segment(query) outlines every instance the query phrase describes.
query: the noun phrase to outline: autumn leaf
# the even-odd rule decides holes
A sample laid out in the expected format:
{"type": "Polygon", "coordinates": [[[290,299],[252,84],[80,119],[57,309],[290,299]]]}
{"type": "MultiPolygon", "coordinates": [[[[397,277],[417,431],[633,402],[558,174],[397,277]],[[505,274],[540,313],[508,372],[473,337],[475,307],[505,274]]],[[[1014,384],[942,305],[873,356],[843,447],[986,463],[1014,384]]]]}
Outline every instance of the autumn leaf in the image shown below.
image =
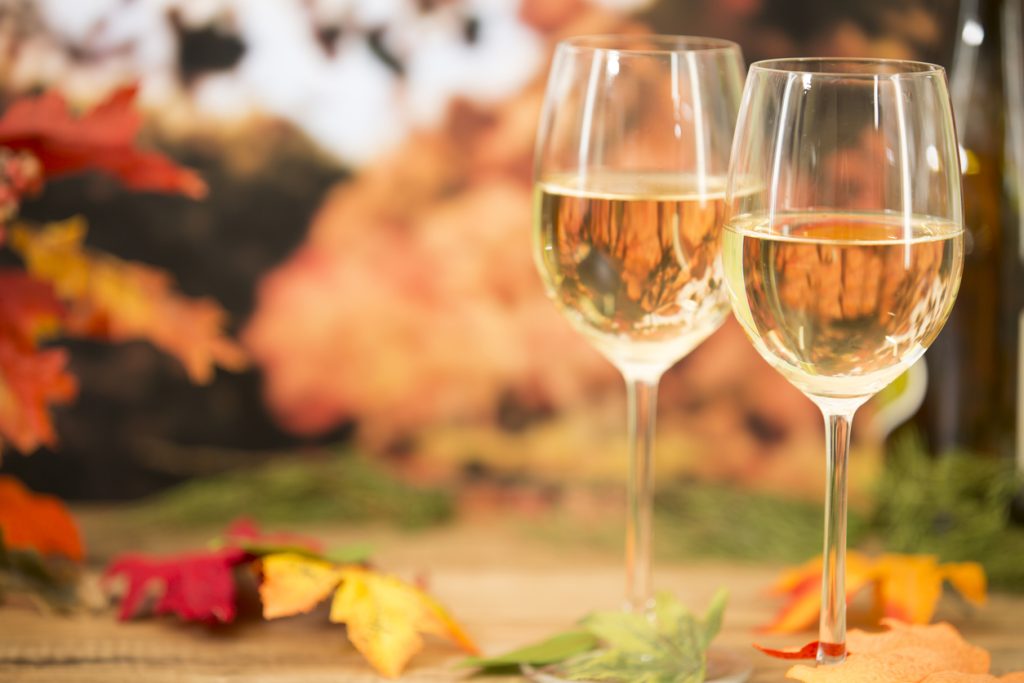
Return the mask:
{"type": "Polygon", "coordinates": [[[988,652],[965,641],[956,629],[947,623],[928,625],[913,625],[887,618],[883,622],[889,630],[879,633],[870,633],[858,630],[850,631],[847,642],[849,653],[843,663],[822,667],[796,665],[787,672],[787,677],[807,683],[861,683],[868,680],[874,683],[1006,683],[1012,681],[1024,681],[1024,671],[999,678],[989,674],[990,656],[988,652]]]}
{"type": "Polygon", "coordinates": [[[330,621],[345,623],[350,641],[380,673],[389,677],[397,677],[405,667],[409,659],[424,646],[420,633],[428,633],[449,639],[468,652],[475,654],[479,651],[473,642],[455,621],[432,599],[421,590],[392,576],[381,575],[366,569],[349,567],[343,570],[341,587],[336,591],[331,607],[330,621]]]}
{"type": "Polygon", "coordinates": [[[420,589],[395,577],[381,574],[363,567],[336,564],[294,553],[283,553],[265,556],[262,561],[263,579],[260,586],[264,617],[270,619],[308,612],[333,593],[330,621],[345,623],[349,640],[381,674],[391,677],[398,676],[410,660],[423,646],[422,634],[432,634],[449,640],[468,652],[476,654],[477,648],[466,632],[436,601],[420,589]]]}
{"type": "Polygon", "coordinates": [[[140,614],[149,589],[160,594],[152,611],[156,614],[175,614],[185,621],[200,621],[208,623],[231,623],[236,617],[236,588],[233,569],[252,557],[240,548],[229,547],[216,550],[160,557],[131,554],[120,556],[109,567],[103,576],[108,580],[122,576],[128,583],[121,601],[119,616],[120,620],[128,620],[140,614]]]}
{"type": "Polygon", "coordinates": [[[17,342],[26,345],[32,345],[41,337],[51,335],[58,329],[64,309],[50,285],[32,278],[19,269],[11,268],[0,268],[0,334],[13,337],[17,342]]]}
{"type": "Polygon", "coordinates": [[[69,333],[118,341],[145,339],[179,360],[192,380],[203,384],[211,380],[215,365],[235,370],[244,367],[247,358],[241,348],[225,335],[226,314],[216,302],[206,298],[192,299],[175,293],[168,275],[148,265],[126,261],[90,249],[83,244],[87,226],[82,218],[74,218],[35,229],[21,225],[13,227],[10,237],[11,247],[24,259],[27,269],[33,276],[50,284],[69,309],[63,328],[69,333]]]}
{"type": "Polygon", "coordinates": [[[308,612],[327,598],[338,586],[342,578],[342,571],[335,564],[293,553],[281,553],[267,556],[262,561],[262,578],[259,589],[265,619],[273,619],[308,612]]]}
{"type": "Polygon", "coordinates": [[[930,622],[942,593],[943,583],[948,582],[962,597],[976,604],[984,604],[986,597],[986,583],[984,571],[978,563],[956,563],[940,564],[934,555],[902,555],[886,554],[874,561],[875,572],[877,576],[876,605],[884,616],[912,623],[923,624],[930,622]]]}
{"type": "Polygon", "coordinates": [[[9,550],[33,550],[43,554],[59,554],[76,561],[82,561],[84,553],[82,541],[75,521],[63,503],[54,496],[33,493],[18,480],[8,475],[0,475],[0,527],[5,547],[9,550]]]}
{"type": "Polygon", "coordinates": [[[13,102],[0,119],[0,145],[11,149],[29,151],[38,158],[47,176],[56,176],[92,169],[104,172],[115,177],[127,187],[132,189],[179,193],[198,198],[206,194],[206,185],[196,173],[179,166],[162,154],[137,149],[135,140],[141,128],[142,119],[134,106],[136,87],[126,87],[116,91],[107,99],[80,116],[74,116],[62,95],[52,90],[35,97],[22,98],[13,102]]]}
{"type": "Polygon", "coordinates": [[[832,643],[826,643],[826,648],[821,648],[821,641],[813,641],[802,646],[786,648],[771,648],[755,643],[754,647],[763,653],[775,658],[796,660],[807,659],[815,659],[820,648],[824,649],[825,653],[832,656],[837,656],[845,654],[846,649],[842,644],[832,643]]]}
{"type": "Polygon", "coordinates": [[[34,350],[18,345],[9,338],[0,336],[0,445],[7,441],[22,453],[29,453],[44,445],[53,447],[57,440],[49,410],[50,405],[69,403],[77,393],[77,383],[74,377],[67,373],[68,355],[64,349],[34,350]]]}
{"type": "MultiPolygon", "coordinates": [[[[914,623],[926,623],[931,620],[941,595],[944,582],[948,582],[964,598],[978,605],[985,601],[986,587],[984,571],[977,563],[939,563],[936,557],[928,555],[886,554],[873,559],[854,551],[847,554],[846,588],[848,601],[868,585],[873,589],[877,616],[891,617],[914,623]]],[[[818,620],[821,603],[821,558],[816,558],[801,566],[785,572],[771,589],[772,593],[786,598],[787,602],[772,622],[762,629],[767,633],[791,633],[811,628],[818,620]]]]}
{"type": "Polygon", "coordinates": [[[3,223],[14,217],[18,210],[22,197],[35,193],[41,188],[43,180],[41,163],[33,154],[27,151],[16,151],[0,147],[0,245],[4,240],[3,223]]]}
{"type": "Polygon", "coordinates": [[[0,445],[5,440],[25,454],[43,445],[54,445],[55,434],[49,412],[49,405],[69,402],[74,397],[77,387],[74,378],[66,372],[67,354],[63,349],[38,349],[38,338],[52,335],[58,328],[65,312],[49,284],[35,280],[19,270],[4,267],[0,272],[0,445]]]}
{"type": "Polygon", "coordinates": [[[622,611],[595,612],[583,618],[576,628],[497,656],[467,658],[461,665],[480,668],[482,674],[509,672],[510,668],[519,665],[551,665],[555,679],[566,680],[647,683],[703,683],[707,673],[707,649],[720,630],[727,599],[726,591],[720,590],[716,594],[703,618],[699,618],[668,592],[656,595],[653,613],[649,616],[622,611]]]}

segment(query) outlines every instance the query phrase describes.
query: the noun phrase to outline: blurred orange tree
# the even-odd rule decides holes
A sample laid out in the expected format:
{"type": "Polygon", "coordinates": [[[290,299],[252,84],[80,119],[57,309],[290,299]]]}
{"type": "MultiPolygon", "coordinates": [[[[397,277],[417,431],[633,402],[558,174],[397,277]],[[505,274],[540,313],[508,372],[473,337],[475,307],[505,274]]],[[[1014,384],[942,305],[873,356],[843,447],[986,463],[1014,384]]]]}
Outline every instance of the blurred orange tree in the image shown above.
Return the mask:
{"type": "Polygon", "coordinates": [[[41,226],[17,219],[21,199],[39,193],[46,181],[57,176],[91,170],[108,174],[130,189],[183,194],[196,199],[206,195],[206,186],[201,177],[158,153],[141,149],[135,143],[143,120],[134,107],[135,87],[120,89],[95,107],[77,117],[60,94],[52,92],[13,101],[0,119],[0,247],[16,256],[21,266],[0,266],[0,448],[8,444],[25,454],[56,442],[50,408],[71,401],[77,393],[77,381],[68,369],[68,351],[55,342],[62,338],[87,338],[113,341],[146,340],[180,360],[191,380],[203,384],[212,378],[215,366],[238,370],[247,362],[242,349],[225,334],[226,314],[214,300],[188,298],[176,292],[171,276],[149,265],[127,261],[85,246],[86,223],[80,216],[41,226]]]}

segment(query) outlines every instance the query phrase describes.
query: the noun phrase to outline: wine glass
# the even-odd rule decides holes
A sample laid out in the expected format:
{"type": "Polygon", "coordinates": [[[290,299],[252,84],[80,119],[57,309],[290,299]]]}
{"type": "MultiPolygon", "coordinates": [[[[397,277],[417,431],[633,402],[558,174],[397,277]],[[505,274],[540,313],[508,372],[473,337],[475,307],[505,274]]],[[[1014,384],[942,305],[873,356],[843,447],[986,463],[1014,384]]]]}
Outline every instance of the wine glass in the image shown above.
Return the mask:
{"type": "Polygon", "coordinates": [[[620,370],[627,384],[630,453],[626,555],[627,609],[643,612],[651,607],[650,576],[652,488],[652,450],[658,382],[665,371],[717,329],[729,312],[719,257],[729,151],[742,88],[743,64],[739,46],[729,41],[695,37],[640,35],[579,36],[562,42],[556,47],[540,121],[535,158],[534,230],[535,260],[548,295],[576,329],[620,370]]]}
{"type": "Polygon", "coordinates": [[[862,59],[783,59],[753,63],[747,79],[732,153],[728,193],[729,217],[724,231],[722,256],[734,314],[762,357],[819,406],[825,418],[827,466],[821,618],[817,659],[822,665],[843,661],[845,654],[846,471],[852,419],[857,408],[913,364],[939,333],[953,305],[961,276],[964,244],[958,148],[944,70],[940,66],[910,61],[862,59]]]}

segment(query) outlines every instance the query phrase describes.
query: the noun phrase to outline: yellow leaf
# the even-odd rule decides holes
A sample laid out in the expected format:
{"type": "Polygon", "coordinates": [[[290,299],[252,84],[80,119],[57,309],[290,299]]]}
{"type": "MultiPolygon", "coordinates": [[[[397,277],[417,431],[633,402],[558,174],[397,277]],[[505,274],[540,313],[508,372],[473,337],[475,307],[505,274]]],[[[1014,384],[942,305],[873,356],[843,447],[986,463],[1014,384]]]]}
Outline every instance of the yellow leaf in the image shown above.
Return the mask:
{"type": "Polygon", "coordinates": [[[259,587],[264,619],[273,619],[308,612],[325,599],[338,585],[342,577],[342,570],[328,562],[292,553],[278,553],[265,556],[262,560],[262,580],[259,587]]]}
{"type": "MultiPolygon", "coordinates": [[[[869,584],[873,586],[877,613],[881,616],[890,617],[913,623],[924,624],[931,620],[942,593],[943,581],[947,581],[968,600],[977,604],[984,603],[986,588],[984,570],[976,563],[960,563],[940,564],[936,557],[928,555],[886,554],[873,559],[852,551],[847,554],[847,600],[869,584]]],[[[801,566],[784,572],[770,591],[786,598],[787,602],[764,631],[777,633],[797,632],[811,627],[817,622],[821,604],[821,558],[816,558],[801,566]]]]}
{"type": "Polygon", "coordinates": [[[958,593],[967,600],[978,605],[984,604],[987,596],[987,580],[983,569],[978,563],[970,562],[963,563],[948,563],[940,566],[940,570],[944,579],[949,582],[958,593]]]}
{"type": "Polygon", "coordinates": [[[331,608],[331,621],[346,623],[349,640],[381,674],[390,677],[398,677],[411,657],[423,647],[422,633],[428,633],[448,638],[469,652],[476,653],[476,647],[464,632],[436,602],[419,589],[392,576],[381,575],[362,568],[351,567],[342,569],[342,584],[335,594],[331,608]]]}
{"type": "Polygon", "coordinates": [[[909,623],[926,624],[931,620],[942,592],[942,584],[943,576],[936,557],[929,555],[894,555],[886,554],[876,559],[874,567],[876,575],[876,605],[886,617],[895,618],[909,623]]]}

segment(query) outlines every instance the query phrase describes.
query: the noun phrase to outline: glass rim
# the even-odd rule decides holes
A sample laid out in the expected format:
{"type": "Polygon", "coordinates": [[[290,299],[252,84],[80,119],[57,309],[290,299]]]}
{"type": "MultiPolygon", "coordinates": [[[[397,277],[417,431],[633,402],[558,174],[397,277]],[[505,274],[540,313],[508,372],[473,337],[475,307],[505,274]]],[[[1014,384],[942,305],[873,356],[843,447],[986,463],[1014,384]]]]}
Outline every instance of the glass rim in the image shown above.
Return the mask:
{"type": "Polygon", "coordinates": [[[609,52],[631,55],[655,55],[675,53],[690,53],[741,52],[740,46],[732,41],[719,38],[700,36],[646,33],[623,33],[621,34],[587,34],[574,36],[560,40],[557,45],[558,50],[609,52]],[[648,47],[639,47],[644,43],[648,43],[648,47]],[[638,45],[631,48],[631,44],[638,45]]]}
{"type": "Polygon", "coordinates": [[[838,57],[803,57],[799,58],[776,58],[757,61],[750,64],[750,73],[757,71],[768,73],[808,75],[812,77],[843,78],[911,77],[944,75],[945,69],[940,65],[928,62],[913,60],[888,58],[838,57]],[[851,68],[843,70],[843,66],[851,68]]]}

